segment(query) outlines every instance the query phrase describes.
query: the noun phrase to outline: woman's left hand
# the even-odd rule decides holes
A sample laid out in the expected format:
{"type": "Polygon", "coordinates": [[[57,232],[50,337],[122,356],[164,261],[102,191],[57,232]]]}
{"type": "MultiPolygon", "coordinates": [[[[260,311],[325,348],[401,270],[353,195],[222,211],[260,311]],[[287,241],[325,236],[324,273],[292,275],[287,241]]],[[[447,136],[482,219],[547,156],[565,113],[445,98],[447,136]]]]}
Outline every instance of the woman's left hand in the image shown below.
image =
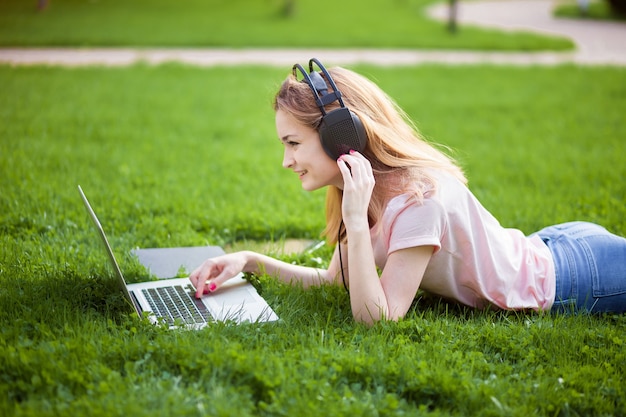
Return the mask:
{"type": "Polygon", "coordinates": [[[345,154],[338,158],[337,163],[342,174],[344,182],[342,210],[343,219],[347,229],[358,224],[364,220],[367,222],[367,217],[368,209],[375,182],[374,176],[370,162],[360,153],[351,150],[349,154],[345,154]]]}

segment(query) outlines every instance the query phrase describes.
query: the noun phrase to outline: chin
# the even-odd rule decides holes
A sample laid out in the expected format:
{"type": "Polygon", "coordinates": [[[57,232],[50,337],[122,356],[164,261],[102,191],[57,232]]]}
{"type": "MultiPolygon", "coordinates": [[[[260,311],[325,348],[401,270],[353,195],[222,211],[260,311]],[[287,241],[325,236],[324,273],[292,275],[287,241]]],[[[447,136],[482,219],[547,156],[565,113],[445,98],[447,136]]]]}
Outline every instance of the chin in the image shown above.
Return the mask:
{"type": "Polygon", "coordinates": [[[309,183],[305,181],[305,182],[302,183],[302,189],[309,192],[317,190],[324,187],[327,184],[309,183]]]}
{"type": "Polygon", "coordinates": [[[304,184],[302,184],[302,188],[306,191],[307,191],[311,192],[319,189],[323,187],[317,186],[311,186],[304,184]]]}

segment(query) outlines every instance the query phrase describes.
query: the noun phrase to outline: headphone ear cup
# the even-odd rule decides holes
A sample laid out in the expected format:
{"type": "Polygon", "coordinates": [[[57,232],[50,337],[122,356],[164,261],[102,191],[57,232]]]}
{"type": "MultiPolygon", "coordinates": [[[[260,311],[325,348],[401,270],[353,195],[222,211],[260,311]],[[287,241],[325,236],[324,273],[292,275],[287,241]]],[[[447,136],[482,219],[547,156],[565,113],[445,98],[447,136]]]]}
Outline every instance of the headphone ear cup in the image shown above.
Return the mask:
{"type": "Polygon", "coordinates": [[[351,150],[363,152],[367,144],[367,137],[364,126],[357,115],[345,107],[342,107],[327,113],[322,119],[320,124],[319,133],[322,146],[325,151],[332,159],[337,160],[341,155],[346,154],[351,150]]]}

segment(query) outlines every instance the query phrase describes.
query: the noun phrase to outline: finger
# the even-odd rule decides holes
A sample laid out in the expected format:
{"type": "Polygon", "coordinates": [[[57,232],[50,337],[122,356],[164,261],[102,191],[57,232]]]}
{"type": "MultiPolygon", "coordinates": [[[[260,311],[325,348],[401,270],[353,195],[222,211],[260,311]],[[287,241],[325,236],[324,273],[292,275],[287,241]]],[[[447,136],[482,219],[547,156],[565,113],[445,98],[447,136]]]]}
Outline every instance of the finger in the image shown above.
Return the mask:
{"type": "Polygon", "coordinates": [[[201,266],[192,271],[188,278],[194,287],[197,287],[198,276],[200,272],[201,268],[201,266]]]}
{"type": "Polygon", "coordinates": [[[369,162],[363,155],[356,152],[352,151],[352,153],[342,155],[340,158],[348,163],[350,167],[354,166],[355,167],[363,167],[369,165],[369,162]]]}
{"type": "Polygon", "coordinates": [[[345,159],[344,160],[345,155],[342,155],[337,161],[337,163],[344,180],[344,184],[347,180],[352,180],[352,176],[351,169],[345,159]]]}
{"type": "Polygon", "coordinates": [[[193,279],[189,277],[196,289],[196,297],[199,298],[205,293],[206,285],[207,281],[211,278],[211,276],[214,272],[214,266],[213,262],[205,261],[193,274],[193,279]]]}
{"type": "Polygon", "coordinates": [[[346,161],[352,168],[352,175],[355,180],[359,181],[364,179],[367,180],[373,178],[373,173],[370,161],[362,155],[358,153],[353,153],[346,156],[346,161]]]}
{"type": "Polygon", "coordinates": [[[209,292],[213,292],[220,288],[222,284],[237,275],[237,272],[232,271],[226,268],[216,276],[206,283],[209,292]]]}
{"type": "Polygon", "coordinates": [[[340,167],[344,180],[344,184],[348,185],[353,184],[359,184],[363,183],[364,179],[369,179],[371,168],[368,161],[363,158],[356,158],[349,155],[343,155],[337,163],[341,162],[340,167]],[[341,169],[344,165],[346,169],[341,169]]]}
{"type": "Polygon", "coordinates": [[[351,157],[350,161],[353,163],[357,164],[360,168],[364,169],[371,168],[371,164],[369,160],[363,155],[355,151],[352,151],[349,156],[351,157]]]}
{"type": "Polygon", "coordinates": [[[350,150],[348,154],[346,154],[356,159],[357,160],[368,161],[366,157],[361,153],[357,151],[353,150],[350,150]]]}
{"type": "Polygon", "coordinates": [[[194,287],[197,287],[197,285],[204,263],[203,263],[193,271],[188,277],[190,281],[194,287]]]}
{"type": "Polygon", "coordinates": [[[200,298],[205,294],[207,277],[206,279],[202,277],[198,279],[196,286],[196,295],[195,293],[196,298],[200,298]]]}

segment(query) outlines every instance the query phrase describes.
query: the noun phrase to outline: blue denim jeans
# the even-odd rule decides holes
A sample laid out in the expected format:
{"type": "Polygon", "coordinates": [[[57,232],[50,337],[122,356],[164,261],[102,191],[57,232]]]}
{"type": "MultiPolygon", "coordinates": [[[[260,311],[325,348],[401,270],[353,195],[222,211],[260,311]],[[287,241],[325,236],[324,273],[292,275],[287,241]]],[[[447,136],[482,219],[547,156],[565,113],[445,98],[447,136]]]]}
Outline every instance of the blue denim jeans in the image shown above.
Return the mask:
{"type": "Polygon", "coordinates": [[[551,312],[574,312],[578,311],[597,312],[626,312],[626,238],[612,234],[599,225],[583,222],[571,222],[548,227],[536,232],[551,250],[555,264],[556,280],[556,296],[551,312]]]}

